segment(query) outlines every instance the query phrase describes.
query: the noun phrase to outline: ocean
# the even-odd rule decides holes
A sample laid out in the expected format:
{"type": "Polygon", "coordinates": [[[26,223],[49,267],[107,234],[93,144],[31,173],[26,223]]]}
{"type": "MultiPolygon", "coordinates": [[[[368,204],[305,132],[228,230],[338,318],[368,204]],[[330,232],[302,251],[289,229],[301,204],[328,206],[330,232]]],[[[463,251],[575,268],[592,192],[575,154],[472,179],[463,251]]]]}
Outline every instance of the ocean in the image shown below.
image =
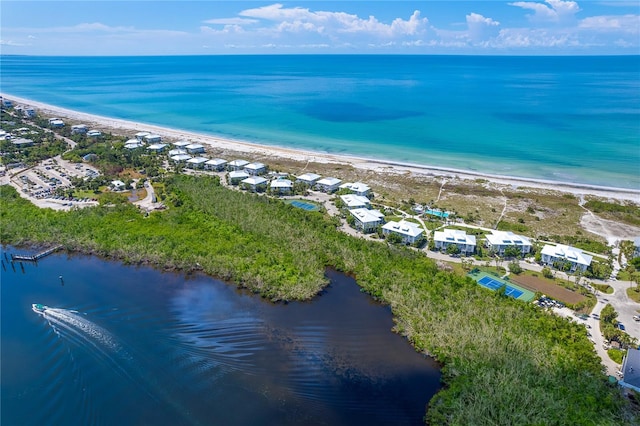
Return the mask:
{"type": "MultiPolygon", "coordinates": [[[[128,266],[91,256],[69,255],[58,252],[35,263],[11,263],[9,256],[0,255],[2,262],[0,357],[1,361],[0,423],[4,425],[316,425],[422,425],[427,403],[440,388],[440,368],[436,362],[416,352],[405,338],[392,332],[394,324],[390,308],[379,304],[362,292],[353,279],[331,270],[327,274],[331,282],[322,295],[309,302],[275,304],[207,276],[164,273],[149,267],[128,266]],[[42,313],[32,309],[32,303],[49,307],[42,313]]],[[[4,253],[25,253],[24,249],[4,247],[4,253]]]]}
{"type": "Polygon", "coordinates": [[[329,55],[275,55],[267,56],[79,57],[1,56],[2,92],[78,111],[263,144],[501,175],[613,187],[640,189],[640,56],[570,57],[329,55]]]}

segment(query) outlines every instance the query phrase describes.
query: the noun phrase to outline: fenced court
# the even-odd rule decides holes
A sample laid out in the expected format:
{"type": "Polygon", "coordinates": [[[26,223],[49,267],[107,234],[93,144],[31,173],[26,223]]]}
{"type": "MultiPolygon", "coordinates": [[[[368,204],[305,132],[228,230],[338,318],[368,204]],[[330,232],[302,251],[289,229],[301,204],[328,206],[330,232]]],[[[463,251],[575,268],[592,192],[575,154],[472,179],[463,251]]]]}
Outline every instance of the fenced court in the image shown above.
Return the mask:
{"type": "Polygon", "coordinates": [[[469,274],[471,277],[484,287],[495,291],[504,287],[505,289],[505,295],[512,297],[516,299],[525,301],[527,302],[533,300],[535,293],[496,277],[493,277],[483,272],[469,274]]]}
{"type": "Polygon", "coordinates": [[[297,208],[300,208],[307,211],[317,211],[319,210],[319,206],[315,205],[315,204],[299,200],[288,200],[287,202],[293,206],[297,208]]]}

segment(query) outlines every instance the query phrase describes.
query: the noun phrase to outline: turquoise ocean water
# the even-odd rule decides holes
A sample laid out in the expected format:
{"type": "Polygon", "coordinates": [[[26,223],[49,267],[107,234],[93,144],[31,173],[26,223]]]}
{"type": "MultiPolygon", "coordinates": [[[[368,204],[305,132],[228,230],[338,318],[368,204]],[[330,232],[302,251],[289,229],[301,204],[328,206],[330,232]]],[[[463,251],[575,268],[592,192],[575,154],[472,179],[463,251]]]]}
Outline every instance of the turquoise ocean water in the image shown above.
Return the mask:
{"type": "Polygon", "coordinates": [[[272,145],[496,174],[586,184],[640,189],[640,56],[610,57],[375,56],[308,56],[183,56],[161,57],[38,57],[3,56],[0,62],[2,92],[84,112],[272,145]]]}

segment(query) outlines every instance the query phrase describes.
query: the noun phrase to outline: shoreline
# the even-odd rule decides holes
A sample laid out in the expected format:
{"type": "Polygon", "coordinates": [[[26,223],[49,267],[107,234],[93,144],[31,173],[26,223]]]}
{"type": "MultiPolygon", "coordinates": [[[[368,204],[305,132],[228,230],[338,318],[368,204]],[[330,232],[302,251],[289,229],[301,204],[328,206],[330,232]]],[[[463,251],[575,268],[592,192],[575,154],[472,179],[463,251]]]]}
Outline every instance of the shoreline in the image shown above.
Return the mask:
{"type": "Polygon", "coordinates": [[[301,162],[312,162],[349,165],[355,168],[381,173],[398,174],[409,173],[416,177],[432,178],[437,177],[471,180],[484,179],[490,182],[516,188],[525,188],[556,191],[568,193],[578,196],[590,195],[622,201],[631,201],[640,204],[640,189],[622,188],[502,175],[430,165],[407,163],[390,160],[375,159],[342,154],[335,154],[283,147],[275,145],[266,145],[223,137],[208,135],[186,130],[142,123],[81,112],[1,92],[2,97],[13,101],[17,104],[33,107],[47,115],[58,116],[80,122],[92,123],[101,130],[105,128],[119,132],[124,136],[128,132],[151,131],[166,138],[178,140],[183,139],[220,149],[226,149],[237,152],[284,158],[301,162]]]}

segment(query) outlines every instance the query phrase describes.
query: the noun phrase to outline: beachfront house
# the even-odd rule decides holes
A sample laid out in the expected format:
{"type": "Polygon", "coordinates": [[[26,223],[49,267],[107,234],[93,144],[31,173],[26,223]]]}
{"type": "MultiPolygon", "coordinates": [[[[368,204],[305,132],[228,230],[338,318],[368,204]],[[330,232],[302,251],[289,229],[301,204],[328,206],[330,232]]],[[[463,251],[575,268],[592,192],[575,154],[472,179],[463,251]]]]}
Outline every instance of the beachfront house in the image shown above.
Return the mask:
{"type": "Polygon", "coordinates": [[[185,162],[192,158],[189,154],[179,154],[171,156],[170,155],[170,159],[175,163],[180,163],[185,162]]]}
{"type": "Polygon", "coordinates": [[[191,142],[186,141],[182,140],[183,141],[177,141],[172,143],[173,146],[178,149],[186,149],[187,146],[192,144],[191,143],[191,142]]]}
{"type": "Polygon", "coordinates": [[[101,136],[102,134],[100,131],[96,130],[91,130],[86,133],[86,134],[88,137],[97,138],[101,136]]]}
{"type": "Polygon", "coordinates": [[[237,159],[232,161],[227,164],[227,169],[230,171],[238,171],[243,169],[249,162],[245,160],[239,159],[237,159]]]}
{"type": "Polygon", "coordinates": [[[393,234],[400,236],[403,243],[409,244],[413,244],[422,239],[424,232],[424,228],[415,223],[402,220],[399,222],[391,221],[383,225],[382,228],[383,235],[387,236],[393,234]]]}
{"type": "Polygon", "coordinates": [[[18,148],[22,148],[29,147],[34,145],[34,141],[32,139],[22,138],[16,138],[11,140],[11,142],[14,146],[18,148]]]}
{"type": "Polygon", "coordinates": [[[168,156],[170,157],[179,155],[183,155],[187,154],[187,151],[183,149],[173,149],[168,152],[168,156]]]}
{"type": "Polygon", "coordinates": [[[299,182],[304,184],[308,186],[309,187],[313,187],[321,177],[322,176],[312,173],[306,173],[302,175],[301,175],[296,178],[296,182],[299,182]]]}
{"type": "Polygon", "coordinates": [[[149,134],[145,136],[144,135],[144,140],[146,143],[153,144],[158,144],[162,142],[162,138],[160,135],[154,134],[149,134]]]}
{"type": "Polygon", "coordinates": [[[205,168],[204,167],[205,163],[210,159],[203,157],[193,157],[195,158],[188,159],[186,162],[188,167],[195,169],[205,168]]]}
{"type": "Polygon", "coordinates": [[[213,159],[209,159],[205,164],[205,169],[215,171],[220,171],[224,170],[227,164],[227,161],[223,159],[217,158],[213,159]]]}
{"type": "Polygon", "coordinates": [[[253,163],[249,163],[244,166],[244,170],[251,175],[256,176],[257,176],[266,172],[268,167],[264,164],[259,162],[255,162],[253,163]]]}
{"type": "Polygon", "coordinates": [[[136,139],[142,142],[144,142],[146,137],[150,135],[150,133],[148,132],[143,131],[136,133],[135,136],[136,139]]]}
{"type": "Polygon", "coordinates": [[[147,150],[151,152],[159,153],[164,151],[168,145],[160,143],[161,144],[152,144],[148,146],[147,145],[147,150]]]}
{"type": "Polygon", "coordinates": [[[360,196],[368,196],[370,192],[370,187],[362,182],[357,182],[353,183],[349,182],[343,184],[339,186],[340,189],[344,189],[350,191],[350,192],[360,196]]]}
{"type": "Polygon", "coordinates": [[[593,257],[590,255],[584,253],[581,249],[561,244],[552,245],[548,244],[543,247],[541,254],[541,263],[554,267],[558,269],[563,269],[565,265],[569,264],[569,271],[574,272],[578,270],[585,272],[590,265],[593,257]]]}
{"type": "Polygon", "coordinates": [[[354,209],[349,211],[350,215],[354,218],[354,227],[359,230],[365,233],[374,232],[378,227],[384,223],[384,214],[377,210],[371,210],[364,208],[354,209]]]}
{"type": "Polygon", "coordinates": [[[446,251],[449,246],[456,245],[463,255],[470,255],[475,252],[476,244],[476,237],[473,235],[467,235],[463,230],[444,229],[441,231],[435,231],[433,239],[436,249],[443,251],[446,251]]]}
{"type": "Polygon", "coordinates": [[[83,124],[80,124],[76,125],[72,125],[71,128],[71,134],[86,134],[88,130],[87,126],[83,124]]]}
{"type": "Polygon", "coordinates": [[[4,98],[2,98],[2,106],[9,108],[13,107],[13,102],[11,100],[4,98]]]}
{"type": "Polygon", "coordinates": [[[16,106],[16,111],[26,118],[33,118],[37,116],[35,109],[31,107],[25,106],[18,106],[17,108],[16,106]]]}
{"type": "Polygon", "coordinates": [[[135,149],[140,148],[145,145],[143,143],[137,139],[130,139],[126,141],[124,145],[124,148],[132,150],[135,149]]]}
{"type": "Polygon", "coordinates": [[[59,128],[64,127],[65,124],[64,121],[58,118],[50,118],[49,121],[49,126],[53,128],[59,128]]]}
{"type": "Polygon", "coordinates": [[[189,144],[184,147],[187,151],[188,152],[192,154],[204,153],[205,152],[205,148],[203,145],[199,144],[189,144]]]}
{"type": "Polygon", "coordinates": [[[523,256],[531,252],[532,245],[531,241],[526,237],[515,234],[510,231],[499,231],[495,230],[490,234],[486,235],[486,240],[485,240],[487,248],[499,255],[503,256],[506,248],[512,246],[516,247],[523,256]]]}
{"type": "Polygon", "coordinates": [[[229,184],[233,185],[237,185],[243,180],[249,177],[250,175],[246,172],[242,170],[233,170],[228,173],[228,178],[229,184]]]}
{"type": "Polygon", "coordinates": [[[125,189],[126,185],[123,181],[119,180],[113,180],[110,185],[112,190],[116,191],[120,191],[125,189]]]}
{"type": "Polygon", "coordinates": [[[342,181],[340,179],[331,177],[327,177],[321,179],[316,182],[316,188],[324,192],[329,193],[335,192],[339,187],[342,181]]]}
{"type": "Polygon", "coordinates": [[[346,194],[340,196],[340,198],[345,207],[349,210],[362,208],[366,208],[366,209],[370,208],[370,202],[367,197],[353,194],[346,194]]]}
{"type": "Polygon", "coordinates": [[[265,190],[267,186],[267,179],[259,176],[251,176],[241,181],[242,188],[253,192],[260,192],[265,190]]]}
{"type": "Polygon", "coordinates": [[[286,195],[291,193],[293,189],[293,182],[288,179],[276,179],[270,182],[270,188],[271,192],[275,194],[286,195]]]}
{"type": "Polygon", "coordinates": [[[635,390],[636,392],[640,392],[640,350],[633,348],[629,348],[623,360],[621,371],[623,376],[622,379],[617,383],[621,386],[635,390]]]}

